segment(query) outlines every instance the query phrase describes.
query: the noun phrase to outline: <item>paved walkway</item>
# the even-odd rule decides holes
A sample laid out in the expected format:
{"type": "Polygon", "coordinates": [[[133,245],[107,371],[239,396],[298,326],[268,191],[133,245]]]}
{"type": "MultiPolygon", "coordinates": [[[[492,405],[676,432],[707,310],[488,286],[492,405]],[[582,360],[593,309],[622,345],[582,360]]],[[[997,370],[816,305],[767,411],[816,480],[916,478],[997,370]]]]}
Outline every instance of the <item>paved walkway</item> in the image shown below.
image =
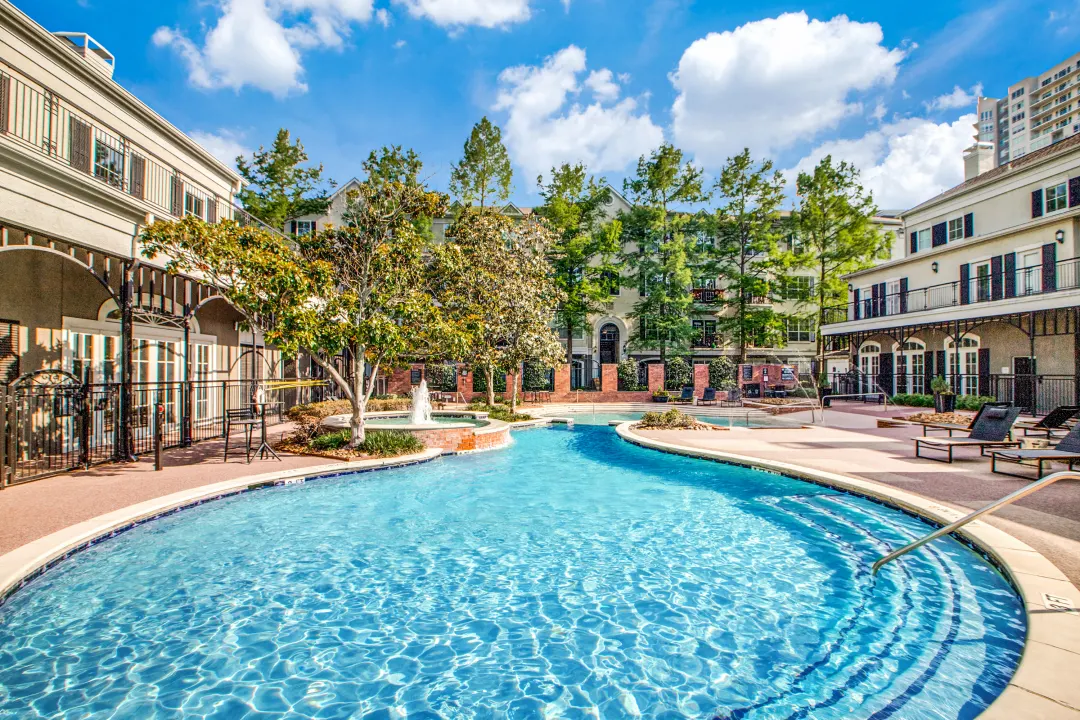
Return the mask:
{"type": "MultiPolygon", "coordinates": [[[[130,505],[183,490],[255,474],[313,466],[333,462],[325,458],[282,454],[282,463],[274,460],[254,460],[250,465],[246,463],[242,451],[234,453],[231,446],[229,461],[222,462],[223,440],[214,440],[164,452],[165,468],[155,473],[152,456],[135,463],[103,465],[84,472],[62,475],[12,486],[0,491],[0,554],[66,527],[130,505]]],[[[275,440],[290,426],[268,427],[268,434],[275,440]]],[[[230,445],[238,443],[235,436],[230,445]]]]}
{"type": "MultiPolygon", "coordinates": [[[[793,463],[892,485],[960,509],[975,509],[1029,484],[1026,480],[989,473],[989,459],[981,458],[977,450],[959,450],[952,465],[914,457],[912,438],[921,435],[921,429],[912,427],[877,429],[877,419],[911,414],[916,410],[897,410],[894,406],[886,412],[875,406],[849,406],[826,411],[824,422],[801,429],[735,429],[725,432],[673,431],[638,431],[645,436],[689,446],[793,463]]],[[[1065,481],[1048,487],[984,519],[1035,548],[1052,562],[1080,587],[1080,481],[1065,481]]],[[[784,416],[786,419],[811,423],[809,412],[784,416]]]]}

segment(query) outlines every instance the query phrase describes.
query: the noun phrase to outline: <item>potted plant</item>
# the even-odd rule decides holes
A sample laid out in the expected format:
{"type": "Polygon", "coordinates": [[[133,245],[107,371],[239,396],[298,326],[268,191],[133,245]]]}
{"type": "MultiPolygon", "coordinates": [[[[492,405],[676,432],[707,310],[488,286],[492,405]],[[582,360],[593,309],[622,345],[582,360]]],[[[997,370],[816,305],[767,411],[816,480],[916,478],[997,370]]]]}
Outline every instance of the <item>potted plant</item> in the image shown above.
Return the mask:
{"type": "Polygon", "coordinates": [[[667,391],[662,389],[659,389],[653,392],[652,398],[653,402],[661,403],[665,403],[669,402],[670,395],[667,391]]]}
{"type": "Polygon", "coordinates": [[[931,389],[933,393],[935,411],[938,413],[949,413],[955,411],[956,399],[956,395],[943,376],[936,376],[931,383],[931,389]]]}

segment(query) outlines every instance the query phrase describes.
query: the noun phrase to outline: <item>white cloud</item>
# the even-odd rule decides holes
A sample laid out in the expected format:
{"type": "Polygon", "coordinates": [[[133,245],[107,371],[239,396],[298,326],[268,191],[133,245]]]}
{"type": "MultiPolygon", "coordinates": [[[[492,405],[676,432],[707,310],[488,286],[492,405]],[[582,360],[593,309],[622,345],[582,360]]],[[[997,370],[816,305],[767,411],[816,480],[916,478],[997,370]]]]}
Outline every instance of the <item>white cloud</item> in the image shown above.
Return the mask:
{"type": "Polygon", "coordinates": [[[243,142],[243,133],[227,129],[220,129],[216,132],[204,131],[193,131],[188,134],[193,140],[230,168],[235,168],[237,156],[249,156],[253,152],[243,142]]]}
{"type": "Polygon", "coordinates": [[[964,181],[963,151],[972,144],[972,126],[977,116],[968,113],[951,122],[938,123],[922,118],[910,118],[883,125],[859,138],[828,141],[815,148],[793,168],[783,172],[791,184],[800,171],[809,172],[824,155],[832,155],[834,161],[845,160],[860,168],[862,184],[872,192],[879,207],[885,209],[908,209],[964,181]]]}
{"type": "Polygon", "coordinates": [[[881,27],[875,23],[857,23],[841,15],[826,22],[809,19],[804,11],[748,23],[731,31],[712,33],[694,42],[684,51],[677,70],[669,76],[678,93],[673,108],[673,128],[675,143],[695,154],[698,160],[709,165],[720,165],[727,157],[748,146],[760,153],[771,152],[814,137],[863,109],[852,94],[892,83],[906,51],[884,47],[881,27]]]}
{"type": "Polygon", "coordinates": [[[501,27],[528,20],[531,14],[528,0],[393,0],[396,4],[404,6],[413,17],[428,19],[440,26],[455,28],[474,25],[486,28],[501,27]]]}
{"type": "Polygon", "coordinates": [[[543,65],[509,67],[500,74],[498,95],[493,110],[506,110],[505,140],[515,162],[530,174],[541,174],[564,162],[584,162],[592,172],[618,171],[624,168],[639,156],[658,146],[663,140],[663,132],[633,97],[619,99],[620,91],[609,71],[602,69],[587,76],[583,84],[579,79],[587,70],[585,51],[572,45],[543,60],[543,65]],[[584,106],[575,100],[585,88],[592,90],[593,102],[584,106]]]}
{"type": "Polygon", "coordinates": [[[391,22],[391,16],[388,10],[384,8],[379,8],[374,15],[376,21],[385,28],[389,26],[391,22]]]}
{"type": "Polygon", "coordinates": [[[224,0],[222,14],[207,33],[201,47],[178,30],[160,26],[151,39],[157,47],[172,47],[187,64],[191,84],[206,89],[229,88],[237,90],[249,85],[281,97],[291,92],[304,92],[307,88],[302,79],[301,51],[322,47],[338,49],[342,47],[353,23],[370,21],[373,13],[373,0],[224,0]]]}
{"type": "Polygon", "coordinates": [[[879,124],[883,121],[887,111],[887,107],[882,99],[878,99],[874,109],[869,116],[879,124]]]}
{"type": "Polygon", "coordinates": [[[406,41],[402,39],[398,39],[394,44],[393,47],[396,49],[401,49],[405,47],[406,47],[406,41]]]}
{"type": "Polygon", "coordinates": [[[954,86],[953,92],[939,96],[928,102],[923,102],[928,112],[962,108],[975,106],[977,98],[981,96],[983,88],[981,84],[977,84],[968,91],[965,91],[958,86],[954,86]]]}

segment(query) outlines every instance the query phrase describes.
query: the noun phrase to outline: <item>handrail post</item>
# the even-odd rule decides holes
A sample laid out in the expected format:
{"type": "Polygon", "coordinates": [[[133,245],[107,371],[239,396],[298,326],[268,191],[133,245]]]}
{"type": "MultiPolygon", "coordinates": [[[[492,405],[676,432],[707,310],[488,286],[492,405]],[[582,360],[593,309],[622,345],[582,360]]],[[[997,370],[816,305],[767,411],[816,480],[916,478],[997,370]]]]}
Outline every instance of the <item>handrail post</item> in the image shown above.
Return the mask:
{"type": "Polygon", "coordinates": [[[886,564],[942,536],[950,534],[967,524],[1004,506],[1011,504],[1016,501],[1062,479],[1080,479],[1080,472],[1070,471],[1061,471],[1047,476],[975,511],[962,518],[878,559],[872,566],[872,574],[876,575],[879,569],[886,564]]]}

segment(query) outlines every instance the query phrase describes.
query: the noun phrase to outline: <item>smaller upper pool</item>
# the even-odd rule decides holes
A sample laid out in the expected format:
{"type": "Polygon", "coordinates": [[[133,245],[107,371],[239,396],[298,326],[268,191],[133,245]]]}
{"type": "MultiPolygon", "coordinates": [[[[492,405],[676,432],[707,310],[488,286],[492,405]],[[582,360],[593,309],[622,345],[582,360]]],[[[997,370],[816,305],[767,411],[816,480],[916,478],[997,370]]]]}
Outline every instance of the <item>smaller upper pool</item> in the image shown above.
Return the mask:
{"type": "MultiPolygon", "coordinates": [[[[483,427],[490,424],[489,421],[470,416],[440,415],[432,416],[433,423],[442,424],[467,425],[474,427],[483,427]]],[[[387,426],[402,426],[411,424],[411,419],[407,414],[398,416],[382,416],[370,418],[367,423],[367,427],[376,428],[387,426]]]]}

